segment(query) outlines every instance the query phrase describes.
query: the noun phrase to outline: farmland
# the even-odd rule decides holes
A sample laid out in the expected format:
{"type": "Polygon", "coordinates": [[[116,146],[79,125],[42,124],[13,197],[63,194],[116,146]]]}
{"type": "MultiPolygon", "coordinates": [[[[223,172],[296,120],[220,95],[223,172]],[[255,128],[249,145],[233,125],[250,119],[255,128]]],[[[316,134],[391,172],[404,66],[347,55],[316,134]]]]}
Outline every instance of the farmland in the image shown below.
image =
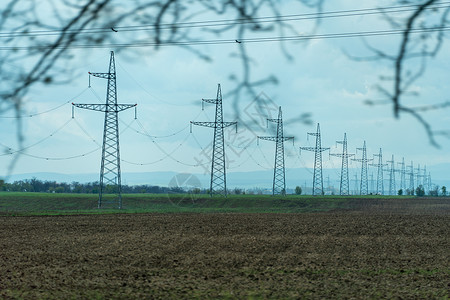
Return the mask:
{"type": "Polygon", "coordinates": [[[151,195],[124,196],[124,211],[95,209],[97,197],[80,195],[21,195],[0,194],[0,298],[97,298],[101,299],[118,298],[296,298],[300,297],[315,298],[431,298],[444,299],[449,297],[450,267],[448,250],[450,246],[450,200],[446,198],[352,198],[330,197],[317,199],[305,196],[280,198],[255,196],[222,198],[173,198],[151,195]]]}

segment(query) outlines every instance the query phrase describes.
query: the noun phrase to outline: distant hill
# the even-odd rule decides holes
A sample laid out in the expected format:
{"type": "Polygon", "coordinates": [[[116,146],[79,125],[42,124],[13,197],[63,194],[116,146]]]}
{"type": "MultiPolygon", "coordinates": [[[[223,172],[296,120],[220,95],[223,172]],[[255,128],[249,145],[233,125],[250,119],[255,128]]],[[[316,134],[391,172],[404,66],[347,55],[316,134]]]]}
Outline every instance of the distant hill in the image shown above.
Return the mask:
{"type": "MultiPolygon", "coordinates": [[[[227,188],[253,188],[272,189],[273,170],[261,170],[263,171],[241,172],[227,172],[227,188]]],[[[11,182],[18,180],[30,179],[34,177],[40,180],[47,181],[68,182],[66,183],[77,182],[83,183],[99,181],[99,174],[92,173],[80,174],[70,174],[43,172],[31,173],[15,174],[10,177],[8,181],[11,182]]],[[[128,185],[138,185],[142,184],[164,186],[169,186],[171,181],[175,184],[174,177],[179,173],[173,172],[142,172],[140,173],[122,173],[122,183],[128,185]]],[[[299,185],[303,188],[312,186],[313,169],[297,168],[295,169],[286,169],[286,185],[288,189],[292,189],[299,185]]],[[[431,172],[432,182],[440,186],[445,185],[450,187],[450,164],[442,164],[434,166],[427,167],[427,172],[431,172]]],[[[324,169],[323,173],[324,187],[328,187],[328,183],[338,189],[339,187],[340,169],[324,169]]],[[[350,169],[350,190],[354,190],[359,185],[360,169],[350,169]],[[358,175],[358,182],[355,182],[354,174],[358,175]]],[[[210,184],[210,174],[204,174],[194,173],[193,175],[198,179],[202,188],[208,188],[210,184]]],[[[386,189],[389,179],[389,173],[384,173],[385,187],[386,189]]],[[[369,174],[372,173],[376,181],[376,168],[369,168],[369,174]]],[[[399,184],[400,178],[400,174],[396,173],[397,186],[399,184]]],[[[408,175],[405,183],[409,182],[408,175]]]]}

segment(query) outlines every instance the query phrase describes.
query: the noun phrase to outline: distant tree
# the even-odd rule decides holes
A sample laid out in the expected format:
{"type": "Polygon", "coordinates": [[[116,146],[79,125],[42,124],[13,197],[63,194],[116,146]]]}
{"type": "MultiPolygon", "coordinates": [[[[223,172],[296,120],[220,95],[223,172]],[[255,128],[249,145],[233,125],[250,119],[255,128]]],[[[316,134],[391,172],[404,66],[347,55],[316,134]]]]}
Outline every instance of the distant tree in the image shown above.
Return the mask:
{"type": "Polygon", "coordinates": [[[434,188],[435,189],[430,189],[429,191],[429,195],[435,197],[437,197],[439,194],[439,186],[436,185],[434,188]]]}
{"type": "Polygon", "coordinates": [[[403,189],[399,189],[398,192],[399,197],[400,196],[403,195],[403,189]]]}
{"type": "Polygon", "coordinates": [[[419,185],[416,189],[416,191],[415,192],[418,197],[423,197],[425,195],[425,191],[423,186],[421,185],[419,185]]]}
{"type": "Polygon", "coordinates": [[[446,196],[447,195],[446,186],[442,186],[441,189],[443,197],[444,196],[446,196]]]}
{"type": "Polygon", "coordinates": [[[235,193],[233,194],[240,195],[242,193],[242,189],[236,188],[235,188],[233,192],[235,193]]]}
{"type": "Polygon", "coordinates": [[[295,190],[295,194],[297,195],[301,195],[302,193],[302,188],[300,186],[296,186],[295,190]]]}
{"type": "Polygon", "coordinates": [[[64,191],[64,187],[58,186],[60,187],[56,187],[55,190],[56,193],[63,193],[64,191]]]}
{"type": "Polygon", "coordinates": [[[196,194],[200,194],[201,193],[201,189],[196,187],[197,188],[193,188],[191,191],[191,193],[196,194]]]}

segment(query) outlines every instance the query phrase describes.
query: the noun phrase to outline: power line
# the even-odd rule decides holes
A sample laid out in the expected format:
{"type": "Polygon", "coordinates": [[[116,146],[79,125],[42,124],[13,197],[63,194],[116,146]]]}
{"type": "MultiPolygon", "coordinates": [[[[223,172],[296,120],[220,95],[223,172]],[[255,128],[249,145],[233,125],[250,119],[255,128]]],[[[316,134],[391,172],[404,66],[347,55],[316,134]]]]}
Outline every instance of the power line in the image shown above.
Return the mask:
{"type": "Polygon", "coordinates": [[[3,154],[0,155],[1,156],[11,155],[17,153],[21,153],[23,154],[25,150],[29,149],[42,143],[52,137],[58,132],[67,126],[72,120],[73,119],[70,119],[61,126],[52,132],[52,133],[38,141],[32,144],[27,146],[20,149],[15,150],[12,148],[8,146],[1,143],[0,144],[2,146],[8,149],[7,153],[3,154]]]}
{"type": "MultiPolygon", "coordinates": [[[[246,18],[230,19],[212,20],[185,22],[154,24],[130,25],[126,26],[115,26],[114,29],[119,32],[125,32],[163,30],[169,30],[187,28],[199,28],[225,26],[247,24],[295,21],[313,20],[333,18],[361,16],[415,11],[419,5],[407,5],[356,9],[321,12],[298,14],[256,17],[250,19],[246,18]]],[[[69,30],[65,31],[60,29],[56,30],[39,30],[24,32],[0,32],[0,38],[8,38],[26,36],[45,36],[58,35],[62,33],[90,34],[101,33],[111,33],[112,31],[110,26],[106,27],[101,27],[77,30],[69,30]]],[[[429,6],[424,10],[429,10],[444,9],[449,7],[450,2],[446,1],[429,6]]]]}
{"type": "Polygon", "coordinates": [[[29,118],[48,113],[56,110],[70,103],[80,96],[85,93],[88,88],[86,88],[80,93],[74,97],[67,101],[54,107],[47,110],[35,113],[29,114],[24,114],[16,116],[4,116],[0,115],[0,118],[5,119],[12,119],[29,118]]]}
{"type": "MultiPolygon", "coordinates": [[[[45,50],[51,48],[90,49],[109,48],[135,48],[161,46],[185,46],[208,45],[213,45],[236,44],[236,38],[230,38],[228,39],[196,40],[186,41],[171,41],[149,42],[140,42],[101,44],[73,44],[69,46],[49,44],[50,45],[15,46],[0,47],[0,51],[21,51],[33,49],[36,50],[45,50]]],[[[323,34],[300,35],[286,36],[261,37],[257,38],[244,38],[239,40],[240,43],[257,43],[280,42],[313,40],[334,39],[383,36],[400,35],[404,34],[404,29],[392,29],[390,30],[362,31],[356,32],[347,32],[323,34]]],[[[411,34],[442,32],[450,31],[450,26],[438,26],[437,27],[415,28],[410,30],[411,34]]]]}

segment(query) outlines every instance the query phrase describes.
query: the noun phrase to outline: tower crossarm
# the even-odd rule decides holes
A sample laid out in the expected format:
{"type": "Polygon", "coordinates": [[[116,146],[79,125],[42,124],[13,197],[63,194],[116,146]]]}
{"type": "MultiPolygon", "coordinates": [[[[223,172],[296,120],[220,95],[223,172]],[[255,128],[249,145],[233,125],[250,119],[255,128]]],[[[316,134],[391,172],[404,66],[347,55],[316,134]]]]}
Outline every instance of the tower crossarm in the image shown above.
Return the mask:
{"type": "Polygon", "coordinates": [[[100,78],[107,79],[114,79],[116,75],[115,73],[100,73],[94,72],[96,73],[89,72],[88,71],[89,75],[100,78]]]}
{"type": "Polygon", "coordinates": [[[350,154],[346,153],[348,154],[338,153],[331,153],[328,155],[332,156],[337,157],[343,158],[341,157],[346,157],[348,158],[353,156],[356,154],[350,154]]]}
{"type": "Polygon", "coordinates": [[[138,105],[136,104],[84,104],[72,103],[73,106],[84,109],[97,111],[106,112],[120,112],[130,108],[135,107],[138,105]]]}
{"type": "Polygon", "coordinates": [[[215,122],[199,122],[191,121],[190,123],[194,125],[200,126],[207,127],[215,128],[217,123],[215,122]]]}
{"type": "Polygon", "coordinates": [[[214,98],[216,99],[202,99],[202,101],[213,104],[217,104],[219,100],[220,99],[214,98]]]}
{"type": "Polygon", "coordinates": [[[350,160],[358,162],[369,162],[373,160],[374,159],[360,158],[353,158],[350,160]]]}
{"type": "Polygon", "coordinates": [[[281,137],[283,138],[278,137],[278,138],[274,136],[259,136],[256,138],[269,141],[277,141],[277,139],[279,140],[286,141],[294,139],[294,137],[281,137]]]}
{"type": "Polygon", "coordinates": [[[237,122],[203,122],[191,121],[190,123],[194,125],[206,127],[215,128],[219,127],[224,128],[234,125],[238,126],[237,125],[237,122]]]}
{"type": "MultiPolygon", "coordinates": [[[[298,149],[308,151],[314,151],[312,152],[316,151],[316,147],[301,147],[298,149]]],[[[318,148],[317,151],[322,152],[326,151],[330,149],[329,147],[325,148],[318,148]]]]}

